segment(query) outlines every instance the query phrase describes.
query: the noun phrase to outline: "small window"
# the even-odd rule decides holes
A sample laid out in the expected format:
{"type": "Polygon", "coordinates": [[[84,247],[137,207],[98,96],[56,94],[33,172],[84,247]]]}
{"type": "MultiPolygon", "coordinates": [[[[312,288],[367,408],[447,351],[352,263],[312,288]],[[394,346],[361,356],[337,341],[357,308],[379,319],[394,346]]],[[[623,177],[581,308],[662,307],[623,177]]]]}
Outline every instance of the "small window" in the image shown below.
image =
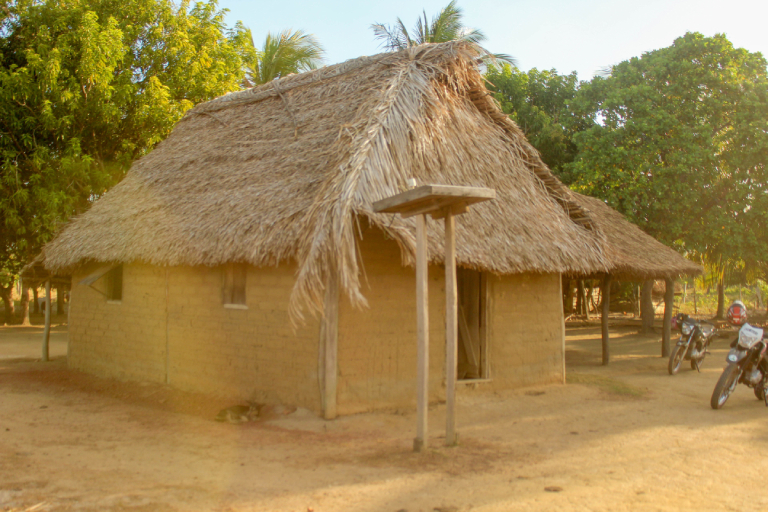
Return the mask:
{"type": "Polygon", "coordinates": [[[239,263],[229,263],[224,268],[223,301],[224,305],[232,305],[245,306],[246,302],[246,284],[247,264],[239,263]]]}
{"type": "Polygon", "coordinates": [[[123,265],[118,265],[110,270],[106,275],[107,301],[122,301],[123,281],[123,265]]]}

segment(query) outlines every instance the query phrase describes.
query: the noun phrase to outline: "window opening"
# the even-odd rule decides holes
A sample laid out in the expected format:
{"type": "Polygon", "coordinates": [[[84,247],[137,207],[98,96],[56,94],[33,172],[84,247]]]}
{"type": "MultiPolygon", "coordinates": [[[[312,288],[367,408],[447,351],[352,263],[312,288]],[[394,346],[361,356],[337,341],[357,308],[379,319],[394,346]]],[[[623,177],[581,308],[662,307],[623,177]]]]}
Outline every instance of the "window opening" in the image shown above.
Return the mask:
{"type": "Polygon", "coordinates": [[[225,266],[224,277],[223,303],[226,305],[240,305],[244,306],[246,303],[246,296],[245,292],[247,268],[247,264],[241,263],[230,263],[225,266]]]}
{"type": "Polygon", "coordinates": [[[123,285],[123,265],[119,265],[106,272],[107,300],[112,301],[122,301],[123,285]]]}

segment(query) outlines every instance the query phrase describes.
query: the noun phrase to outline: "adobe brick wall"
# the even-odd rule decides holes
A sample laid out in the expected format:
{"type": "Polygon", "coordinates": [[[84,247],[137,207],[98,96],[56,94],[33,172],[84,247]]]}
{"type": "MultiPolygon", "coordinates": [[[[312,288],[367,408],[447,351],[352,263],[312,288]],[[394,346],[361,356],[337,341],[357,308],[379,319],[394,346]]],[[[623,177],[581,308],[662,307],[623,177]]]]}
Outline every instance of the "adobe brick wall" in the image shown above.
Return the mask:
{"type": "MultiPolygon", "coordinates": [[[[222,268],[194,267],[172,267],[167,269],[143,264],[124,265],[123,298],[119,304],[108,303],[103,295],[90,288],[76,284],[98,266],[89,266],[77,272],[73,279],[70,331],[69,363],[71,367],[106,377],[168,383],[182,390],[206,392],[237,400],[252,399],[293,404],[319,411],[318,360],[319,321],[309,316],[305,325],[293,332],[287,313],[288,298],[294,282],[295,267],[291,265],[268,268],[249,267],[246,279],[246,310],[229,309],[222,306],[222,268]]],[[[93,286],[104,291],[104,279],[99,279],[93,286]]]]}
{"type": "MultiPolygon", "coordinates": [[[[77,283],[97,267],[89,266],[74,275],[71,306],[69,364],[75,368],[99,375],[122,379],[167,382],[179,389],[217,394],[236,400],[250,399],[299,405],[317,412],[321,410],[318,378],[319,320],[310,316],[304,325],[292,330],[287,311],[288,299],[295,280],[295,265],[247,269],[246,310],[224,308],[222,304],[222,268],[192,267],[161,268],[143,264],[124,265],[123,298],[119,304],[109,304],[101,293],[77,283]]],[[[347,414],[375,409],[415,407],[416,371],[415,269],[402,266],[399,246],[377,229],[364,228],[360,248],[366,276],[363,292],[370,305],[366,310],[353,309],[342,291],[339,308],[338,369],[338,413],[347,414]]],[[[490,304],[488,335],[491,382],[480,384],[477,389],[504,389],[563,381],[563,326],[558,274],[488,277],[490,304]]],[[[445,299],[443,266],[429,265],[430,338],[430,402],[444,399],[444,345],[445,299]]],[[[103,279],[96,282],[95,287],[104,290],[103,279]]]]}
{"type": "MultiPolygon", "coordinates": [[[[386,239],[384,233],[378,229],[364,228],[359,248],[365,272],[362,291],[368,302],[369,308],[361,310],[352,308],[347,298],[341,294],[339,309],[338,366],[339,372],[337,390],[339,414],[348,414],[382,408],[415,408],[417,352],[415,268],[402,266],[400,250],[395,241],[386,239]]],[[[430,265],[428,278],[430,358],[429,383],[429,395],[432,402],[444,399],[445,315],[444,271],[442,266],[430,265]]]]}
{"type": "Polygon", "coordinates": [[[488,284],[491,297],[489,355],[492,385],[493,389],[509,389],[531,385],[564,382],[564,324],[560,294],[560,274],[521,274],[506,276],[488,276],[488,284]]]}
{"type": "Polygon", "coordinates": [[[222,268],[176,267],[169,272],[169,383],[181,389],[275,402],[299,405],[320,412],[320,396],[318,380],[319,321],[309,316],[305,324],[293,331],[288,315],[288,301],[295,279],[295,265],[281,265],[277,267],[258,268],[249,266],[246,281],[246,310],[224,308],[222,304],[222,268]]]}
{"type": "MultiPolygon", "coordinates": [[[[338,410],[341,415],[383,408],[415,408],[417,355],[415,269],[402,266],[398,245],[377,229],[365,228],[359,247],[367,279],[363,292],[370,307],[363,310],[353,309],[345,297],[341,297],[339,310],[338,387],[338,410]]],[[[488,335],[491,380],[477,385],[478,390],[501,390],[541,384],[564,382],[563,351],[564,330],[559,274],[524,274],[509,276],[488,275],[487,282],[490,304],[488,335]]],[[[445,307],[444,266],[429,265],[430,377],[429,395],[431,403],[444,400],[445,354],[445,307]]],[[[464,385],[456,388],[463,393],[464,385]]]]}
{"type": "Polygon", "coordinates": [[[97,269],[100,265],[88,265],[73,274],[70,307],[68,364],[73,368],[102,376],[128,380],[165,382],[165,270],[153,266],[137,264],[124,266],[123,282],[123,297],[121,303],[111,303],[106,300],[105,278],[100,279],[94,283],[93,288],[78,284],[82,279],[97,269]]]}

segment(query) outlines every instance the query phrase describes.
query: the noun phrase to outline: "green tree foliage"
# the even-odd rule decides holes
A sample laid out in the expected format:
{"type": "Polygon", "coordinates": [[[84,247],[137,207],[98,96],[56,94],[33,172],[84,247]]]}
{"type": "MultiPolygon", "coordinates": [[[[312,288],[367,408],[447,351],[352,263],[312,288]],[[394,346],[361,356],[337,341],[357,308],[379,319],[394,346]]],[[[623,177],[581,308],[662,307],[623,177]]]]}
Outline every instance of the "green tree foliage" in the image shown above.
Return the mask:
{"type": "Polygon", "coordinates": [[[571,115],[568,105],[575,95],[578,87],[578,80],[575,72],[568,75],[560,75],[555,70],[541,71],[534,68],[527,72],[521,71],[507,64],[500,66],[490,66],[486,74],[490,89],[506,114],[517,123],[533,146],[540,152],[543,160],[567,185],[574,179],[565,170],[566,165],[575,159],[577,151],[572,139],[573,133],[581,128],[571,115]]]}
{"type": "Polygon", "coordinates": [[[291,74],[315,69],[321,65],[325,51],[312,34],[307,34],[300,30],[293,31],[285,30],[276,35],[268,33],[260,51],[256,46],[249,29],[247,33],[252,50],[252,56],[246,63],[246,76],[243,83],[247,87],[266,83],[278,78],[291,74]]]}
{"type": "Polygon", "coordinates": [[[734,48],[725,36],[705,37],[697,33],[688,33],[669,46],[615,65],[608,76],[595,78],[582,86],[571,104],[574,115],[589,126],[573,136],[579,156],[568,168],[576,178],[576,187],[587,194],[602,198],[658,239],[670,245],[676,243],[703,256],[705,260],[738,259],[755,262],[764,261],[768,245],[768,198],[766,164],[768,157],[768,83],[765,60],[760,54],[734,48]]]}
{"type": "Polygon", "coordinates": [[[0,268],[15,274],[19,266],[33,256],[61,222],[84,209],[122,177],[132,161],[142,155],[167,136],[174,124],[195,104],[236,89],[243,77],[243,60],[251,54],[243,27],[228,30],[215,0],[190,5],[189,1],[153,0],[7,0],[0,4],[0,231],[0,268]]]}
{"type": "Polygon", "coordinates": [[[494,60],[499,60],[514,65],[514,59],[507,54],[491,54],[479,45],[487,38],[480,30],[468,28],[463,23],[463,11],[456,4],[456,0],[451,0],[430,23],[424,11],[410,34],[399,16],[394,26],[377,23],[371,25],[375,38],[383,41],[383,46],[389,51],[396,51],[426,43],[439,43],[459,40],[468,42],[474,45],[494,60]]]}

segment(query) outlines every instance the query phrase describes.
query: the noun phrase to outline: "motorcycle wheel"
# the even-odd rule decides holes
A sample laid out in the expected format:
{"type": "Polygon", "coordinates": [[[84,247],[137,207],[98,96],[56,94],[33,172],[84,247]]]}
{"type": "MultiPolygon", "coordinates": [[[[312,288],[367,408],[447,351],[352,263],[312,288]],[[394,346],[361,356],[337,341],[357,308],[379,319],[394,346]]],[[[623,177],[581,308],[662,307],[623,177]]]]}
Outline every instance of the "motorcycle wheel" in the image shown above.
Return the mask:
{"type": "Polygon", "coordinates": [[[737,363],[730,363],[723,371],[714,389],[710,402],[712,409],[720,409],[725,403],[737,385],[739,376],[741,371],[737,363]]]}
{"type": "Polygon", "coordinates": [[[759,383],[753,390],[755,395],[758,400],[764,401],[765,399],[765,390],[762,384],[763,383],[759,383]]]}
{"type": "Polygon", "coordinates": [[[670,375],[675,375],[679,370],[682,364],[684,357],[685,352],[687,347],[684,345],[679,345],[675,347],[670,356],[668,364],[668,371],[670,375]]]}

